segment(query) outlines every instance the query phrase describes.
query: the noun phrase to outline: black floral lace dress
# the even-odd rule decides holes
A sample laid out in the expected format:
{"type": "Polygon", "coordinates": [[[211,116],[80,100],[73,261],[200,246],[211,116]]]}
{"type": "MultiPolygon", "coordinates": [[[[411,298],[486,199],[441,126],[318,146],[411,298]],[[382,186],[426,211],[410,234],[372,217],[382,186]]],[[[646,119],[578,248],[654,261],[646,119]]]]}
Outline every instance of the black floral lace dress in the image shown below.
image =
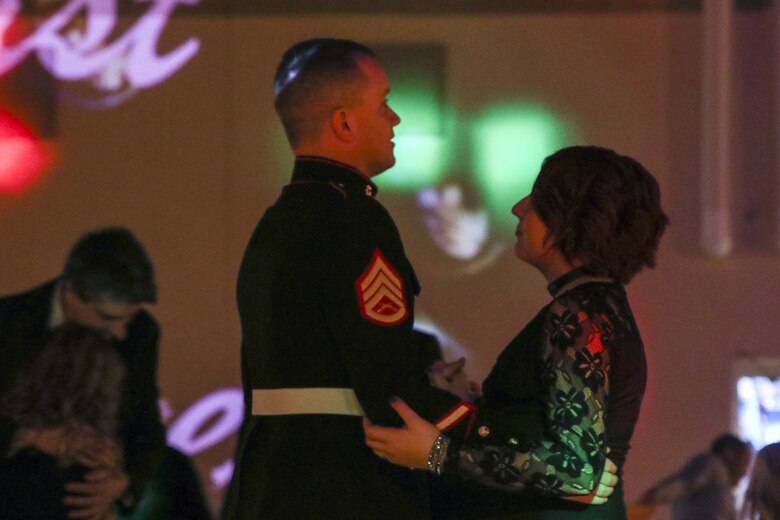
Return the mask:
{"type": "Polygon", "coordinates": [[[646,365],[642,342],[623,287],[620,283],[586,281],[555,297],[504,350],[483,385],[484,396],[469,439],[465,444],[451,445],[444,470],[445,478],[456,482],[454,491],[433,494],[439,518],[566,518],[569,513],[578,518],[625,519],[625,507],[620,486],[606,506],[586,506],[561,500],[560,495],[585,495],[596,486],[604,466],[607,446],[611,449],[609,457],[620,467],[624,464],[646,383],[646,365]]]}

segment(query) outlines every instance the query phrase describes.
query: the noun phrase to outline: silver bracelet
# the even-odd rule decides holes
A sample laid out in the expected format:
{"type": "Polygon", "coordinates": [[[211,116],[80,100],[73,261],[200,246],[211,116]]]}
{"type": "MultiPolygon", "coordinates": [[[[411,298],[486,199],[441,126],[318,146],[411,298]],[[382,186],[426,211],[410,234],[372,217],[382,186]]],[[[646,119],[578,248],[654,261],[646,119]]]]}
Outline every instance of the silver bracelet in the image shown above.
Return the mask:
{"type": "Polygon", "coordinates": [[[446,460],[448,448],[450,441],[448,437],[443,434],[440,434],[435,441],[432,447],[427,460],[427,469],[435,475],[440,476],[442,471],[443,466],[446,460]]]}

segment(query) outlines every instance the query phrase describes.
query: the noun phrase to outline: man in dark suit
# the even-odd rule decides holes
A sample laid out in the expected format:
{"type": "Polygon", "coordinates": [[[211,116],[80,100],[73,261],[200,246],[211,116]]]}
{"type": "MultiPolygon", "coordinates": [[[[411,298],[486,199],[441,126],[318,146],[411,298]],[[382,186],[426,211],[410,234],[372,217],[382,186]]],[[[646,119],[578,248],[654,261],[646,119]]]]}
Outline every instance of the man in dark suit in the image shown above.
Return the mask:
{"type": "MultiPolygon", "coordinates": [[[[159,395],[157,377],[159,326],[153,317],[143,309],[143,304],[156,302],[156,289],[152,265],[144,249],[131,232],[123,228],[105,228],[83,235],[69,253],[63,273],[58,277],[26,292],[0,298],[0,395],[6,392],[18,376],[26,370],[42,347],[49,330],[65,322],[76,322],[101,330],[114,339],[113,343],[126,365],[127,377],[121,403],[119,432],[123,445],[125,461],[124,471],[112,472],[96,470],[87,475],[84,481],[69,483],[65,503],[81,518],[97,518],[109,511],[115,503],[125,510],[131,510],[142,493],[145,484],[154,473],[165,449],[165,430],[160,419],[157,402],[159,395]]],[[[16,427],[9,419],[0,417],[0,453],[7,453],[16,427]]]]}

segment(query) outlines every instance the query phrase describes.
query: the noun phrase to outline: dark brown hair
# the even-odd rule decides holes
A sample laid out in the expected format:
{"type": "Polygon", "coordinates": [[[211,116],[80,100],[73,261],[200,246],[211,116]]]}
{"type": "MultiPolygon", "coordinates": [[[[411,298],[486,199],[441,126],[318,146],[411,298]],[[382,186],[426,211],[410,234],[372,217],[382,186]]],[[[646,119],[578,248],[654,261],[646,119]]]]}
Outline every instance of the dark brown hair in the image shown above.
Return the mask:
{"type": "Polygon", "coordinates": [[[576,260],[582,261],[587,272],[599,276],[607,276],[626,283],[644,267],[654,267],[657,247],[669,220],[660,207],[660,191],[656,180],[640,163],[630,157],[620,155],[611,150],[594,146],[574,146],[560,150],[545,159],[531,192],[531,204],[547,227],[553,244],[569,262],[576,260]]]}
{"type": "Polygon", "coordinates": [[[156,299],[156,289],[153,266],[144,248],[130,230],[120,227],[110,227],[93,230],[80,237],[68,254],[62,276],[63,279],[71,281],[78,295],[83,301],[90,302],[101,300],[109,300],[127,303],[154,303],[156,299]]]}
{"type": "Polygon", "coordinates": [[[124,365],[111,340],[92,328],[72,323],[68,323],[54,330],[51,337],[28,370],[17,379],[0,404],[0,412],[9,417],[20,427],[62,427],[68,430],[89,426],[97,433],[114,436],[117,428],[117,419],[125,372],[124,365]]]}

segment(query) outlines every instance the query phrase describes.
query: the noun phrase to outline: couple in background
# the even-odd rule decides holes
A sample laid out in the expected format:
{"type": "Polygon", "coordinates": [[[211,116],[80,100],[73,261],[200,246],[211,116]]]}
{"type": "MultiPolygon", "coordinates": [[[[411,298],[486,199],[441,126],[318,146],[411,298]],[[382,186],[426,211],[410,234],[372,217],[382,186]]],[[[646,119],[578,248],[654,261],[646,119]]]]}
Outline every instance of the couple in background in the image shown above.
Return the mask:
{"type": "Polygon", "coordinates": [[[126,228],[112,227],[93,230],[81,236],[69,251],[61,276],[29,291],[0,298],[0,452],[0,519],[17,520],[84,518],[98,520],[139,518],[205,520],[211,517],[197,474],[188,457],[165,444],[165,429],[159,415],[157,376],[159,326],[145,306],[156,301],[156,287],[152,263],[139,240],[126,228]]]}

